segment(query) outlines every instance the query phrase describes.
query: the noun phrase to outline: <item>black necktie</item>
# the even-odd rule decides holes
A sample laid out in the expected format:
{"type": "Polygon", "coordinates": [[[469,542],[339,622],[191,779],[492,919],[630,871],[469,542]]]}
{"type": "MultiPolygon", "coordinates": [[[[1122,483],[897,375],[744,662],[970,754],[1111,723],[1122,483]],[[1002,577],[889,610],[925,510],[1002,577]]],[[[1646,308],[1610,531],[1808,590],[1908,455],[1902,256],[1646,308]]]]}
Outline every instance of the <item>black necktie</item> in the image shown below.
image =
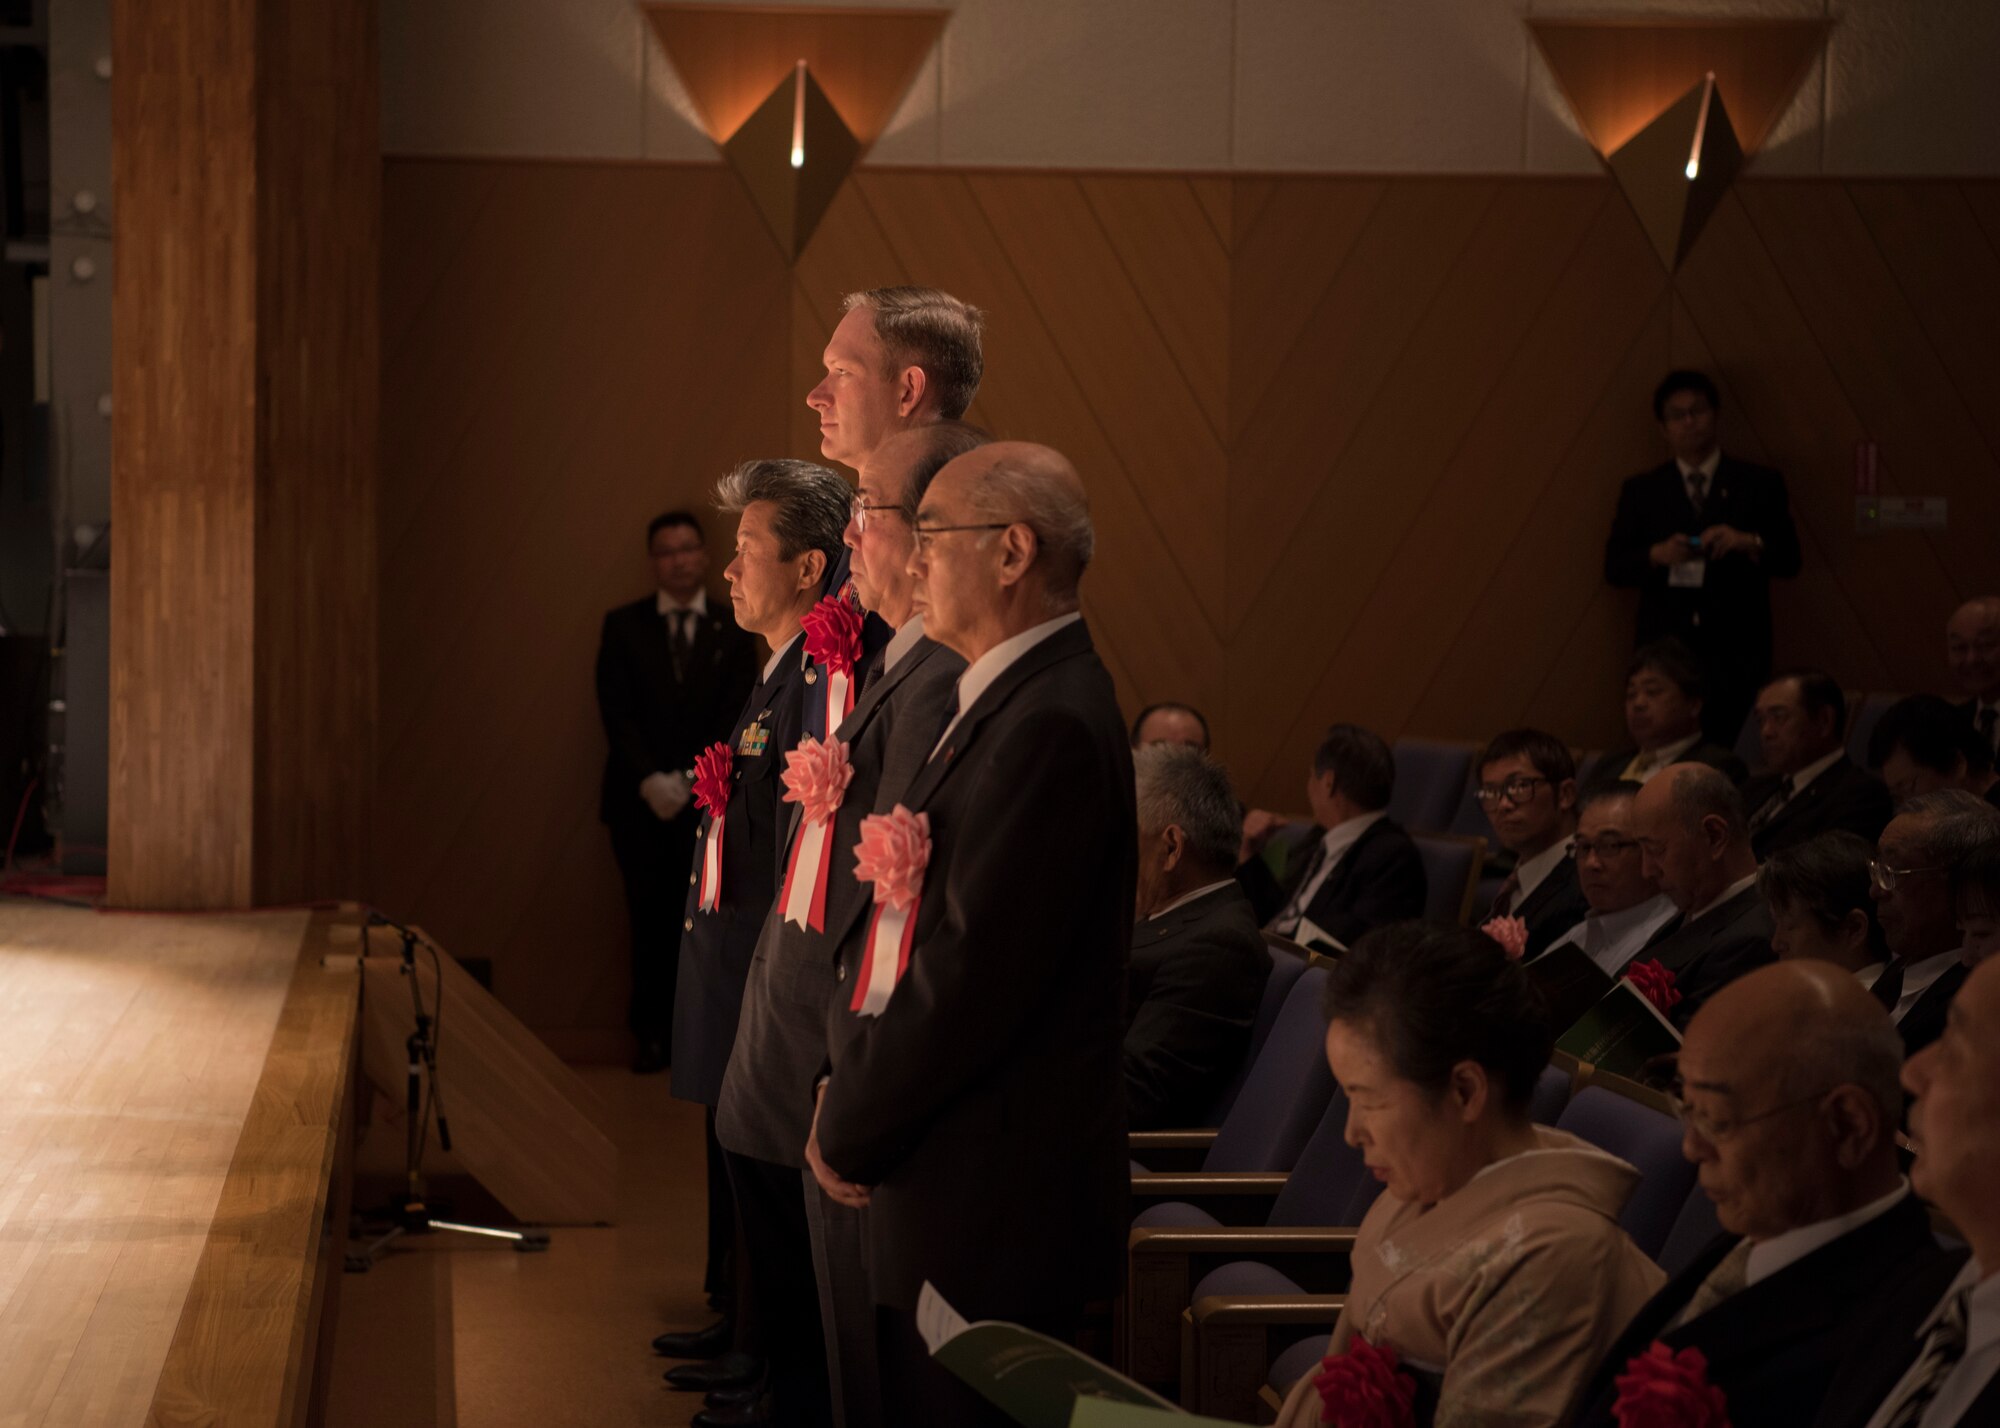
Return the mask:
{"type": "Polygon", "coordinates": [[[1753,835],[1761,831],[1773,821],[1791,799],[1794,791],[1791,776],[1782,777],[1775,792],[1755,811],[1749,822],[1749,830],[1753,835]]]}
{"type": "Polygon", "coordinates": [[[1870,989],[1876,1000],[1893,1015],[1901,997],[1904,984],[1905,964],[1899,957],[1891,960],[1878,976],[1870,989]]]}
{"type": "Polygon", "coordinates": [[[670,656],[676,681],[681,683],[686,678],[692,641],[689,627],[694,619],[695,611],[679,609],[668,611],[670,656]]]}
{"type": "Polygon", "coordinates": [[[1686,479],[1690,503],[1698,519],[1702,515],[1707,494],[1708,478],[1705,472],[1696,470],[1689,473],[1686,479]]]}
{"type": "Polygon", "coordinates": [[[1491,909],[1490,915],[1497,918],[1509,915],[1520,892],[1520,882],[1517,872],[1510,872],[1503,881],[1496,893],[1491,909]]]}

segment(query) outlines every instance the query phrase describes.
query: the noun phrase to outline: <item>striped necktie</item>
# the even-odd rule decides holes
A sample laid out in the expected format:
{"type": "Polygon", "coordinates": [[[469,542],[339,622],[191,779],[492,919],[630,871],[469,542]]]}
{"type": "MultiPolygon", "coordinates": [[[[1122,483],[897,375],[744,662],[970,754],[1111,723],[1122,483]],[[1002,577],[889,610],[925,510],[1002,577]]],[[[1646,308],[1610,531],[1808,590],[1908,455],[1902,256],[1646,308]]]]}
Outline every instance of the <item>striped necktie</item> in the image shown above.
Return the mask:
{"type": "Polygon", "coordinates": [[[1668,1324],[1668,1332],[1677,1329],[1699,1318],[1727,1299],[1741,1292],[1747,1285],[1747,1270],[1752,1244],[1746,1237],[1730,1250],[1701,1283],[1686,1305],[1668,1324]]]}
{"type": "Polygon", "coordinates": [[[1884,1428],[1917,1428],[1927,1409],[1966,1352],[1968,1332],[1968,1303],[1973,1287],[1968,1285],[1952,1295],[1924,1339],[1917,1359],[1893,1392],[1874,1421],[1884,1428]]]}

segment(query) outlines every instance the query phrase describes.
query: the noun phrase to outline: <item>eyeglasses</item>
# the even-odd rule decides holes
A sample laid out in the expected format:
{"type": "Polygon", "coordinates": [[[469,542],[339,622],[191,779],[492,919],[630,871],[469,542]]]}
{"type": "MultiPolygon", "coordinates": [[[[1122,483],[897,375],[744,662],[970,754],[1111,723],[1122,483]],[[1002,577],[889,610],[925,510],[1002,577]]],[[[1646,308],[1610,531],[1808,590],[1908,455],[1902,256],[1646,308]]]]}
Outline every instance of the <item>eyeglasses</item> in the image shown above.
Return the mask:
{"type": "Polygon", "coordinates": [[[1872,887],[1884,893],[1894,892],[1900,880],[1927,874],[1941,873],[1947,870],[1941,867],[1894,868],[1878,860],[1870,860],[1868,866],[1872,887]]]}
{"type": "Polygon", "coordinates": [[[1828,1088],[1752,1115],[1731,1120],[1712,1118],[1694,1109],[1677,1092],[1670,1096],[1676,1113],[1683,1126],[1711,1144],[1718,1144],[1744,1127],[1789,1111],[1818,1102],[1835,1088],[1828,1088]]]}
{"type": "Polygon", "coordinates": [[[865,493],[856,491],[851,504],[851,517],[858,532],[865,532],[868,525],[868,514],[876,512],[901,512],[901,506],[884,504],[876,505],[867,504],[865,493]]]}
{"type": "Polygon", "coordinates": [[[914,537],[916,550],[920,553],[928,549],[933,537],[939,534],[963,531],[997,531],[1009,529],[1013,522],[996,522],[990,523],[935,525],[913,525],[911,529],[914,537]]]}
{"type": "Polygon", "coordinates": [[[1579,838],[1574,841],[1571,847],[1572,857],[1579,862],[1593,854],[1601,858],[1607,859],[1625,854],[1638,847],[1640,843],[1636,839],[1606,837],[1594,840],[1579,838]]]}
{"type": "Polygon", "coordinates": [[[1506,800],[1516,803],[1524,803],[1533,797],[1536,786],[1551,781],[1540,776],[1516,775],[1499,784],[1480,784],[1475,791],[1475,796],[1480,805],[1491,806],[1506,800]]]}

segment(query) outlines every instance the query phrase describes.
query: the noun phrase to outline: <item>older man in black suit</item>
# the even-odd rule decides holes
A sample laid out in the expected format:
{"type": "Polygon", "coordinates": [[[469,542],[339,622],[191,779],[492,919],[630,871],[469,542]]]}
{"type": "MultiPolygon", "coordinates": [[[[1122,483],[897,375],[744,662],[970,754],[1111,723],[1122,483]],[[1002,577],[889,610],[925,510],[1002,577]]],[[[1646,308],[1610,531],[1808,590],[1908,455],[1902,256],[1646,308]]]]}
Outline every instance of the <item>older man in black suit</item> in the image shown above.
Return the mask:
{"type": "Polygon", "coordinates": [[[1304,841],[1290,847],[1282,876],[1273,872],[1263,852],[1284,823],[1278,815],[1255,809],[1245,816],[1237,875],[1265,929],[1298,941],[1307,922],[1344,947],[1372,928],[1424,915],[1427,896],[1426,875],[1415,842],[1387,813],[1394,782],[1394,762],[1387,744],[1379,736],[1354,724],[1331,725],[1316,751],[1306,787],[1314,824],[1304,841]]]}
{"type": "Polygon", "coordinates": [[[1128,985],[1124,1062],[1127,1103],[1132,1129],[1208,1125],[1202,1117],[1241,1064],[1272,963],[1247,898],[1231,875],[1239,840],[1238,805],[1226,771],[1197,749],[1159,742],[1134,753],[1139,835],[1138,895],[1128,985]]]}
{"type": "Polygon", "coordinates": [[[1614,586],[1640,589],[1636,644],[1675,635],[1688,643],[1702,661],[1709,687],[1704,723],[1711,741],[1729,747],[1772,663],[1772,630],[1769,581],[1797,575],[1802,560],[1783,478],[1777,471],[1725,456],[1716,441],[1719,394],[1710,378],[1699,372],[1674,371],[1655,389],[1654,410],[1672,455],[1668,463],[1625,480],[1605,547],[1605,577],[1614,586]]]}
{"type": "Polygon", "coordinates": [[[1828,1390],[1817,1428],[1957,1428],[2000,1423],[2000,1272],[2000,1197],[1994,1190],[2000,1183],[2000,962],[1981,964],[1961,988],[1941,1039],[1906,1063],[1902,1082],[1915,1097],[1909,1120],[1920,1150],[1910,1173],[1916,1191],[1940,1209],[1972,1248],[1905,1277],[1901,1289],[1870,1296],[1872,1331],[1856,1343],[1828,1390]]]}
{"type": "Polygon", "coordinates": [[[608,745],[600,792],[600,819],[607,825],[626,894],[632,941],[632,991],[628,1020],[637,1046],[633,1069],[644,1074],[666,1068],[682,922],[679,871],[691,858],[699,813],[692,806],[689,774],[699,750],[725,733],[756,679],[756,646],[727,610],[711,610],[705,585],[709,562],[702,527],[692,512],[672,511],[655,518],[648,527],[648,553],[655,593],[606,613],[595,670],[596,694],[608,745]]]}
{"type": "Polygon", "coordinates": [[[1623,711],[1631,743],[1603,754],[1580,784],[1580,794],[1586,796],[1621,782],[1644,784],[1675,762],[1703,763],[1721,769],[1738,784],[1748,775],[1743,762],[1730,747],[1704,739],[1701,722],[1708,683],[1693,653],[1680,641],[1672,638],[1649,644],[1636,651],[1627,668],[1623,711]]]}
{"type": "Polygon", "coordinates": [[[1886,1002],[1892,996],[1891,1013],[1911,1054],[1935,1041],[1945,1028],[1949,1005],[1968,975],[1952,889],[1952,872],[1974,848],[2000,840],[2000,813],[1976,796],[1957,788],[1919,795],[1905,802],[1882,833],[1875,862],[1871,866],[1872,892],[1886,942],[1893,958],[1876,983],[1886,1002]]]}
{"type": "MultiPolygon", "coordinates": [[[[946,421],[891,435],[864,460],[852,516],[844,533],[856,595],[895,632],[872,668],[864,665],[858,701],[836,732],[850,782],[819,833],[795,806],[787,839],[789,876],[766,918],[749,969],[743,1008],[717,1111],[717,1136],[727,1152],[744,1217],[746,1250],[768,1332],[777,1422],[811,1422],[826,1418],[838,1398],[838,1421],[853,1428],[881,1421],[874,1394],[872,1305],[868,1305],[857,1212],[826,1199],[804,1164],[817,1081],[826,1061],[826,1013],[836,988],[833,933],[850,922],[869,891],[854,879],[851,851],[880,786],[905,787],[927,757],[965,660],[926,636],[907,565],[915,547],[911,529],[918,503],[939,468],[989,439],[974,427],[946,421]],[[860,1316],[834,1293],[859,1286],[860,1316]]],[[[787,798],[796,805],[808,795],[801,769],[787,798]]]]}
{"type": "Polygon", "coordinates": [[[915,1316],[926,1281],[969,1318],[1010,1318],[1060,1338],[1076,1331],[1087,1303],[1115,1292],[1129,1194],[1121,1062],[1124,978],[1135,891],[1135,813],[1130,750],[1110,679],[1080,618],[1077,588],[1094,547],[1086,494],[1070,463],[1052,449],[998,442],[955,460],[937,476],[920,507],[913,569],[929,635],[969,661],[932,755],[907,787],[878,789],[880,819],[864,824],[857,874],[874,883],[873,909],[844,929],[828,1034],[832,1065],[807,1159],[831,1195],[866,1199],[885,1406],[889,1422],[973,1424],[1010,1421],[930,1359],[915,1316]]]}
{"type": "Polygon", "coordinates": [[[1755,711],[1766,772],[1744,783],[1742,791],[1756,853],[1760,859],[1829,831],[1844,830],[1873,842],[1891,817],[1891,799],[1883,782],[1851,762],[1845,754],[1846,702],[1843,690],[1831,676],[1817,670],[1799,669],[1778,674],[1758,693],[1755,711]]]}
{"type": "Polygon", "coordinates": [[[1724,774],[1704,764],[1674,765],[1635,794],[1633,810],[1644,871],[1677,906],[1681,914],[1640,951],[1635,961],[1656,960],[1673,975],[1681,999],[1671,1016],[1685,1026],[1706,999],[1729,982],[1774,959],[1770,914],[1756,888],[1757,867],[1740,795],[1724,774]]]}
{"type": "Polygon", "coordinates": [[[1895,1134],[1902,1110],[1899,1042],[1883,1010],[1851,975],[1829,964],[1806,960],[1762,968],[1719,992],[1691,1022],[1678,1060],[1685,1148],[1726,1232],[1642,1308],[1596,1373],[1576,1421],[1585,1428],[1603,1428],[1617,1421],[1615,1379],[1654,1344],[1703,1354],[1708,1380],[1726,1398],[1728,1421],[1746,1427],[1810,1422],[1834,1372],[1874,1325],[1878,1294],[1902,1275],[1921,1272],[1939,1257],[1925,1210],[1899,1172],[1895,1134]]]}

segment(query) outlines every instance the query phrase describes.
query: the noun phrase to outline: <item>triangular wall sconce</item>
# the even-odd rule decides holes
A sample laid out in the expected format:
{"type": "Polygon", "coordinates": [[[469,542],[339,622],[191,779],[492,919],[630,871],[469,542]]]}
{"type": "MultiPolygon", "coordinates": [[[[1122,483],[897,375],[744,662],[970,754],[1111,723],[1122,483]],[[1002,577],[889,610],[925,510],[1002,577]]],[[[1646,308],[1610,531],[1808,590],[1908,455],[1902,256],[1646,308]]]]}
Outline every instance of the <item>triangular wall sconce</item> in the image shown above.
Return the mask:
{"type": "Polygon", "coordinates": [[[1708,76],[1609,157],[1608,165],[1669,272],[1677,269],[1741,167],[1743,156],[1713,75],[1708,76]]]}
{"type": "Polygon", "coordinates": [[[940,34],[950,11],[923,9],[866,10],[695,4],[649,4],[643,8],[701,115],[706,131],[740,175],[787,256],[797,258],[847,175],[887,125],[940,34]]]}

